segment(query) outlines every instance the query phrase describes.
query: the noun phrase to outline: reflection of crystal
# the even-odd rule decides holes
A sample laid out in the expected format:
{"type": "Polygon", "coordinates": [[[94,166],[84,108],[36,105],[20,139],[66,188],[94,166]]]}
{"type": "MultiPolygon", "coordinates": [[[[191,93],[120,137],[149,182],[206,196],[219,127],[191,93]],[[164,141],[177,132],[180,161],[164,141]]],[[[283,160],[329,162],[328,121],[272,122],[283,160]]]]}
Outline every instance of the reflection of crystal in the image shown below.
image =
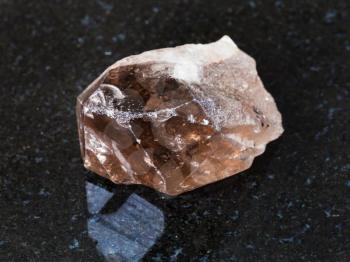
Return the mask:
{"type": "Polygon", "coordinates": [[[97,248],[107,261],[139,261],[153,245],[158,237],[162,234],[164,227],[164,215],[159,209],[142,198],[135,194],[132,194],[120,208],[116,212],[107,214],[101,214],[97,212],[102,209],[104,204],[111,198],[111,193],[102,188],[96,189],[99,187],[88,182],[86,186],[89,212],[94,215],[88,221],[88,230],[89,236],[97,242],[97,248]],[[95,198],[96,200],[95,204],[91,204],[95,198]]]}

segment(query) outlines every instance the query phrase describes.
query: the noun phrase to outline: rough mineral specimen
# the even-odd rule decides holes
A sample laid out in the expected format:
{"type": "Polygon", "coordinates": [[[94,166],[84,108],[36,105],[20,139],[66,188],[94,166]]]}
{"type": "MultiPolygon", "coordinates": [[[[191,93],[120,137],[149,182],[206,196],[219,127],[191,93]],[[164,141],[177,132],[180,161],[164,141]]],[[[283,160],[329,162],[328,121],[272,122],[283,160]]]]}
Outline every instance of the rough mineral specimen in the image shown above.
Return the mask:
{"type": "Polygon", "coordinates": [[[77,113],[81,150],[85,167],[117,183],[134,184],[142,184],[171,195],[176,195],[231,176],[250,167],[255,156],[264,152],[266,144],[280,136],[283,131],[280,114],[271,95],[265,90],[261,81],[257,74],[255,60],[240,50],[228,36],[224,36],[219,41],[208,44],[189,44],[172,48],[154,50],[122,59],[111,66],[86,89],[77,99],[77,113]]]}

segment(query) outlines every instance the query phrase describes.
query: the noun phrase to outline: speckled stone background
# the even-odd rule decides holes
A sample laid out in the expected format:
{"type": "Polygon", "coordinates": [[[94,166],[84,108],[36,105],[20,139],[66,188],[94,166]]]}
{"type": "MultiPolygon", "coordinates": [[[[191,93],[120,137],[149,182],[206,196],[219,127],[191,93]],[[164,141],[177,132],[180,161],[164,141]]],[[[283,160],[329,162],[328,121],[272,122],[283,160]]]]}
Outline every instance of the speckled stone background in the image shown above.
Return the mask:
{"type": "Polygon", "coordinates": [[[105,208],[107,213],[117,209],[130,194],[135,193],[164,212],[165,230],[144,257],[144,261],[350,261],[350,26],[350,1],[253,1],[109,1],[105,0],[87,1],[46,1],[0,0],[0,175],[0,261],[103,261],[96,248],[96,244],[89,236],[87,228],[88,215],[85,184],[86,178],[116,193],[105,208]],[[145,50],[193,42],[211,42],[224,34],[231,36],[240,48],[256,58],[259,72],[267,88],[273,95],[284,118],[285,133],[281,138],[268,146],[265,154],[257,158],[251,169],[236,176],[175,198],[169,198],[141,186],[115,186],[99,179],[84,169],[80,157],[75,118],[75,97],[109,65],[116,60],[145,50]]]}

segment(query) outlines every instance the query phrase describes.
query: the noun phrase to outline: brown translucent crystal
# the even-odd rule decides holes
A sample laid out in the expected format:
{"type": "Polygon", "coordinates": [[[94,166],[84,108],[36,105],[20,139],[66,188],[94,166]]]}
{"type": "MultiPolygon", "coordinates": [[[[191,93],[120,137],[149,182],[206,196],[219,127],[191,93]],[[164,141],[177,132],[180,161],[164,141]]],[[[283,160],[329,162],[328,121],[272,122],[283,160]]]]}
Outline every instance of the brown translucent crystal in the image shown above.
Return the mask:
{"type": "Polygon", "coordinates": [[[191,44],[170,48],[154,50],[122,59],[111,66],[84,91],[77,99],[77,113],[81,150],[85,167],[117,183],[132,184],[142,184],[171,195],[176,195],[231,176],[250,167],[254,158],[264,152],[266,144],[280,136],[283,131],[280,114],[271,95],[265,90],[261,81],[257,74],[255,60],[240,50],[228,36],[224,36],[219,41],[208,44],[191,44]]]}

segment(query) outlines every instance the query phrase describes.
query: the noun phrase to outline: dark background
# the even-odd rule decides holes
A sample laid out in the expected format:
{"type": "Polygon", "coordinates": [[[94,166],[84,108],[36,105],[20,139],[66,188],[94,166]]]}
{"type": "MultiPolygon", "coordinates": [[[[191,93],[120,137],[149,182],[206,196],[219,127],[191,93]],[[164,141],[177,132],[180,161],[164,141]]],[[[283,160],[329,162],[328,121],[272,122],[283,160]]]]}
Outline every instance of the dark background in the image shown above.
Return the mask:
{"type": "Polygon", "coordinates": [[[235,176],[175,198],[168,198],[142,186],[108,186],[118,190],[122,199],[135,192],[164,212],[166,226],[162,235],[145,257],[145,261],[350,261],[350,93],[350,1],[159,1],[43,1],[0,0],[0,139],[0,261],[102,261],[87,233],[87,212],[85,192],[85,178],[94,176],[83,168],[80,156],[75,118],[75,97],[110,64],[123,57],[151,49],[193,42],[211,42],[227,34],[245,51],[256,59],[260,75],[268,91],[272,93],[282,114],[285,131],[282,137],[268,146],[266,153],[256,159],[251,169],[235,176]]]}

